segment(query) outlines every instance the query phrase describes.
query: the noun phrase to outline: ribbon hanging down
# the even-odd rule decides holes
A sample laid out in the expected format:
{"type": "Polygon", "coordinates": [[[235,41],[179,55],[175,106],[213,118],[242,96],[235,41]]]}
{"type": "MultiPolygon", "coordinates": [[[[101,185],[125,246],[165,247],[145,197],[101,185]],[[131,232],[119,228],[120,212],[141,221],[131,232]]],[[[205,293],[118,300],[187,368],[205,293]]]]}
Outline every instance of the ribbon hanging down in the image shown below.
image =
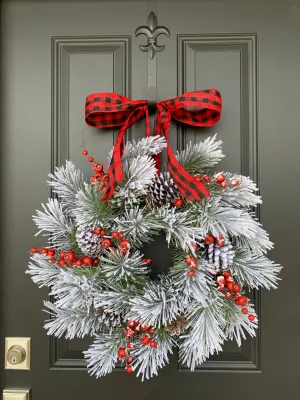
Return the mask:
{"type": "MultiPolygon", "coordinates": [[[[155,134],[164,136],[167,142],[167,163],[168,169],[183,197],[190,201],[197,200],[210,196],[207,187],[184,169],[175,156],[169,143],[169,129],[172,118],[177,121],[185,124],[200,127],[207,127],[216,124],[219,120],[221,115],[222,101],[220,92],[216,88],[211,88],[206,90],[193,92],[187,92],[180,96],[162,101],[157,102],[157,107],[155,125],[155,134]]],[[[150,124],[148,106],[147,100],[132,100],[124,96],[114,93],[105,92],[101,93],[94,93],[87,96],[85,107],[85,121],[89,126],[97,128],[108,128],[122,126],[114,146],[111,162],[108,171],[108,181],[102,200],[111,198],[116,188],[120,183],[123,177],[122,164],[122,157],[124,145],[124,135],[127,129],[143,116],[146,116],[146,136],[150,136],[150,124]]]]}

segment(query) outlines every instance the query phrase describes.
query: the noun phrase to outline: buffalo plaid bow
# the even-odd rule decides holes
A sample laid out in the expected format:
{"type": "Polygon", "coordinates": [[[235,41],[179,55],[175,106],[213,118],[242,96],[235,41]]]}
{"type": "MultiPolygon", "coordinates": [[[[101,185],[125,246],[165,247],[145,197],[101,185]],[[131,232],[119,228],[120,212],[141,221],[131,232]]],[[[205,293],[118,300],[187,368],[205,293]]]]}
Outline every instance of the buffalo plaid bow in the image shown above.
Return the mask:
{"type": "MultiPolygon", "coordinates": [[[[169,143],[168,132],[172,117],[179,122],[194,126],[211,126],[218,122],[220,118],[222,103],[221,94],[217,89],[211,88],[206,90],[195,92],[188,92],[180,96],[162,101],[157,102],[157,107],[155,129],[155,133],[159,135],[163,134],[167,142],[167,152],[168,168],[179,190],[184,197],[189,200],[199,200],[204,197],[210,197],[207,187],[193,176],[188,173],[178,161],[173,152],[169,143]]],[[[108,171],[108,182],[102,200],[110,198],[113,194],[115,189],[120,183],[123,177],[122,164],[122,157],[124,145],[124,135],[127,129],[143,116],[145,115],[146,119],[146,135],[150,136],[150,125],[148,109],[148,102],[145,100],[132,100],[121,95],[113,93],[95,93],[90,95],[86,98],[85,111],[85,121],[89,126],[97,128],[105,128],[121,126],[113,151],[111,162],[108,171]]]]}

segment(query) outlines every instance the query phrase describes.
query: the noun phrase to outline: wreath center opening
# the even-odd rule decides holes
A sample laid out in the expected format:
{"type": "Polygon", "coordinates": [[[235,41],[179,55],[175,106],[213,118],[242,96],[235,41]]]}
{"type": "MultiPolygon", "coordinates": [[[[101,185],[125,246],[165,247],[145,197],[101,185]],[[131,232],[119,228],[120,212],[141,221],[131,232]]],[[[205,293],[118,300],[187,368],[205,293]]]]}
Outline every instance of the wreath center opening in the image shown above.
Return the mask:
{"type": "Polygon", "coordinates": [[[151,259],[150,270],[151,268],[150,279],[155,280],[159,275],[168,273],[169,270],[173,264],[172,253],[171,255],[172,249],[172,245],[168,246],[165,234],[161,234],[154,237],[152,241],[144,244],[140,250],[144,257],[151,259]]]}

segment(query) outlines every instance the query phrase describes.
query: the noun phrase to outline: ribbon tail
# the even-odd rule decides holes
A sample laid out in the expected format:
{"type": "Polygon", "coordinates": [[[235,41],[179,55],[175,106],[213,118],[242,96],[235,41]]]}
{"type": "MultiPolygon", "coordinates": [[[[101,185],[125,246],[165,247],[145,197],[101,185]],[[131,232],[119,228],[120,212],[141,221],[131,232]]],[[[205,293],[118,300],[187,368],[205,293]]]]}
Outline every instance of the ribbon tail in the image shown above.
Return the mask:
{"type": "Polygon", "coordinates": [[[126,131],[135,121],[141,117],[145,110],[141,107],[134,110],[127,119],[123,125],[119,133],[116,141],[114,147],[111,161],[110,165],[108,169],[108,179],[104,194],[100,200],[106,200],[112,197],[114,192],[116,188],[121,182],[123,178],[122,161],[122,157],[124,149],[124,136],[126,131]]]}
{"type": "Polygon", "coordinates": [[[202,199],[210,197],[209,189],[202,183],[197,180],[193,176],[188,173],[178,161],[172,151],[171,147],[168,145],[168,169],[176,184],[180,192],[183,197],[190,201],[197,201],[202,199]]]}

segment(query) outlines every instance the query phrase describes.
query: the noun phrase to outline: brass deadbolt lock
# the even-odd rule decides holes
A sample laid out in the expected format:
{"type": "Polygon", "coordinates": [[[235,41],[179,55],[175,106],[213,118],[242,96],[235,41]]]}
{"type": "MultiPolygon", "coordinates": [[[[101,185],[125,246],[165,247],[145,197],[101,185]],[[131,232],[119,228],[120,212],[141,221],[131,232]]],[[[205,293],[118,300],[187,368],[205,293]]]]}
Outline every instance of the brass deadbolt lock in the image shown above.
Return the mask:
{"type": "Polygon", "coordinates": [[[10,364],[15,365],[20,364],[25,360],[26,356],[26,351],[23,346],[18,345],[14,345],[10,347],[7,352],[7,360],[10,364]]]}

